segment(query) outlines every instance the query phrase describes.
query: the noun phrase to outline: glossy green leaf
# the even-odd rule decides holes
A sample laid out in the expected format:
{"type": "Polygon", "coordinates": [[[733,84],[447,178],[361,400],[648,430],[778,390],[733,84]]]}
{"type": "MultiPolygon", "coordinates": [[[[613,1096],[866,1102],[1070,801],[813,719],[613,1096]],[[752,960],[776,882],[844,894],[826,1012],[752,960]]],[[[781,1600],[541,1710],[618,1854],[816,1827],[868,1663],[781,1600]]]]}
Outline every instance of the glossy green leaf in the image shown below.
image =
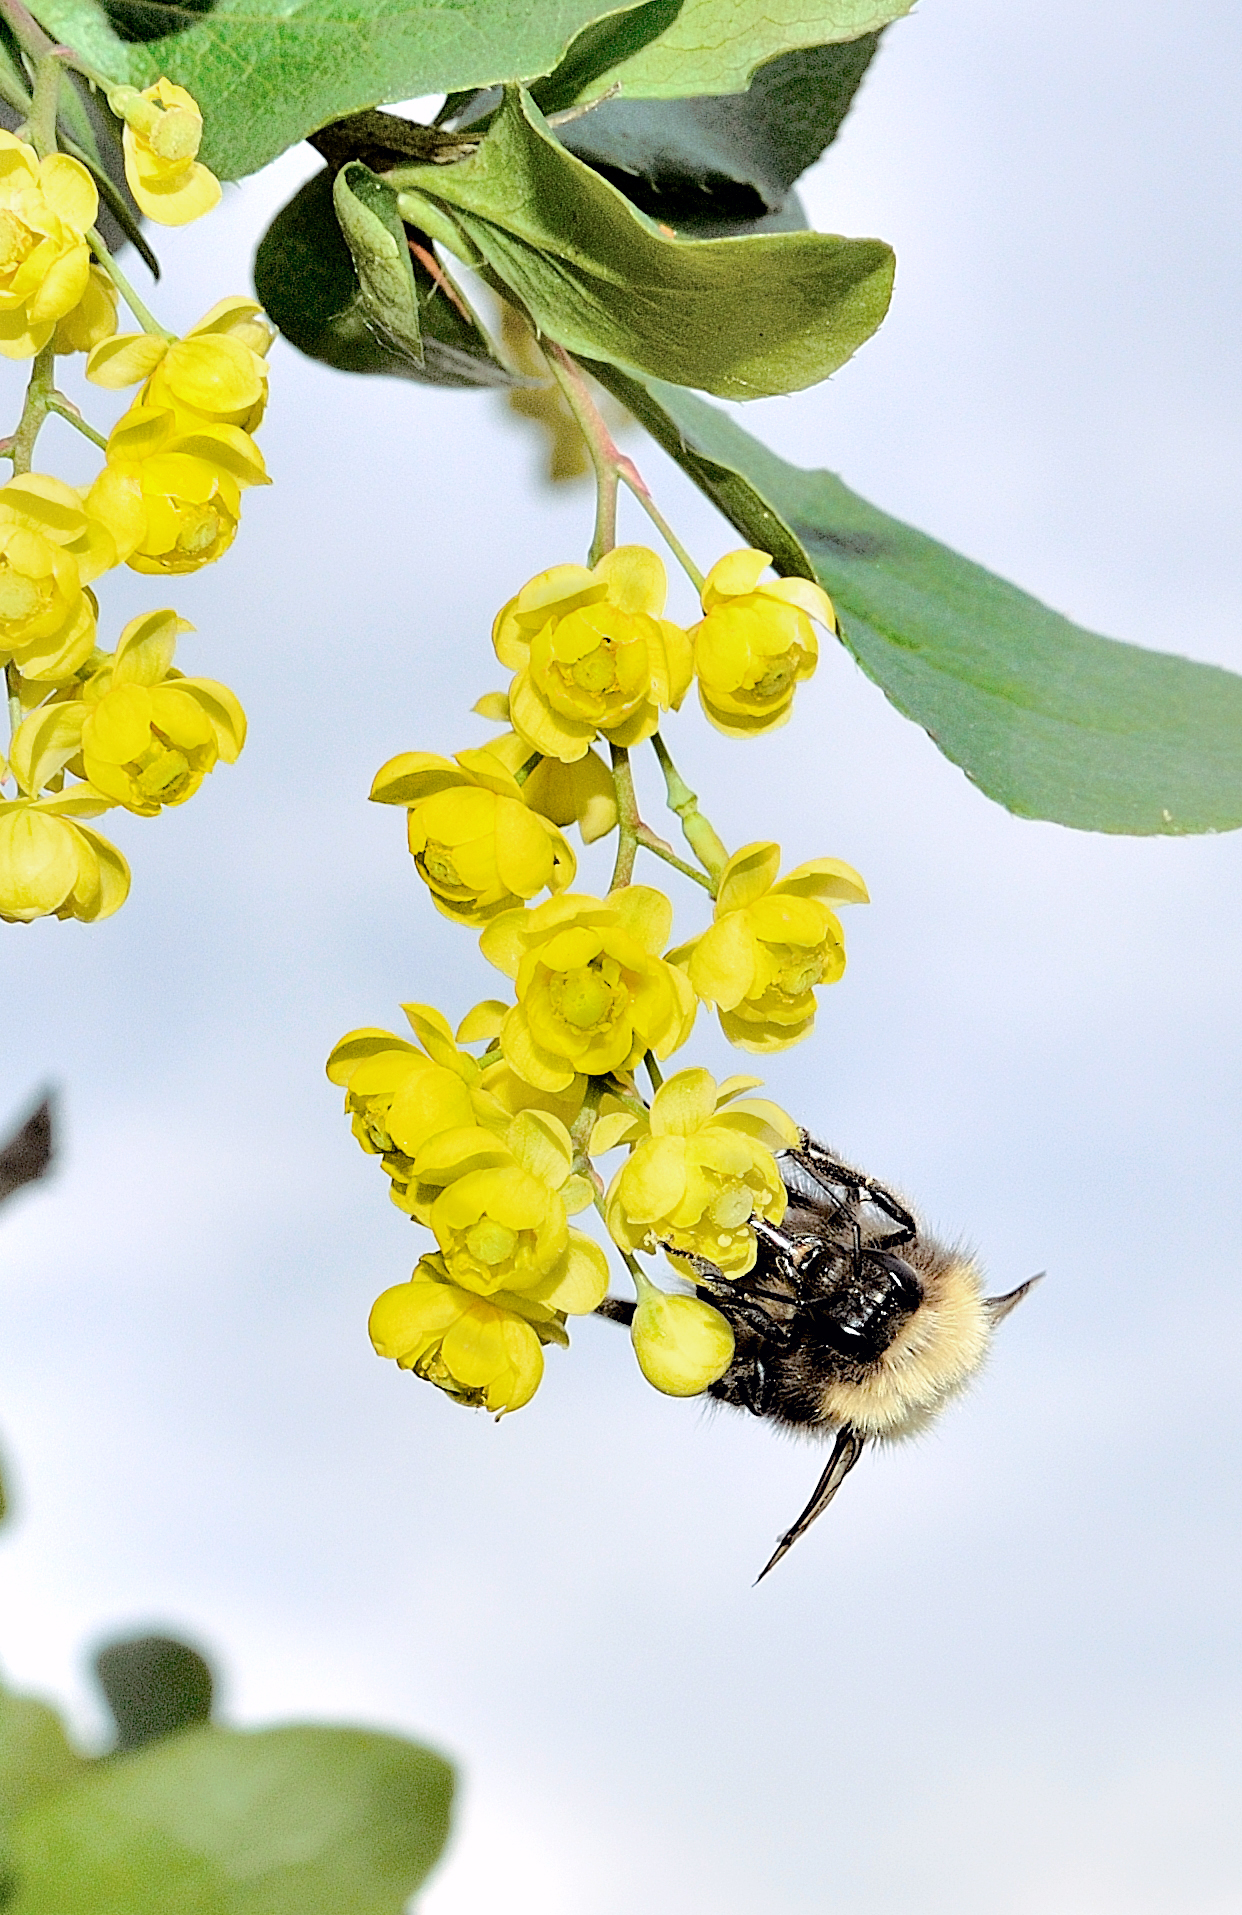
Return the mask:
{"type": "Polygon", "coordinates": [[[672,98],[733,93],[745,89],[758,66],[795,49],[856,40],[877,31],[908,12],[914,0],[765,0],[761,6],[742,0],[646,0],[648,4],[594,21],[577,36],[558,67],[535,88],[541,107],[549,113],[620,87],[625,99],[672,98]]]}
{"type": "Polygon", "coordinates": [[[53,36],[75,46],[109,77],[144,87],[163,74],[192,92],[205,113],[203,160],[222,176],[237,178],[256,170],[315,129],[344,114],[385,102],[545,74],[558,62],[573,37],[602,10],[595,0],[455,0],[447,6],[428,0],[220,0],[215,6],[157,7],[143,0],[38,0],[33,11],[53,36]],[[183,30],[153,34],[154,25],[173,16],[183,30]]]}
{"type": "Polygon", "coordinates": [[[440,1854],[448,1829],[453,1773],[440,1757],[395,1737],[349,1729],[293,1727],[246,1733],[203,1727],[92,1766],[85,1777],[32,1803],[9,1826],[6,1861],[16,1887],[4,1915],[399,1915],[440,1854]]]}
{"type": "Polygon", "coordinates": [[[512,383],[481,328],[467,319],[420,261],[411,262],[419,308],[422,363],[377,332],[334,209],[331,171],[326,169],[309,180],[275,218],[257,249],[254,271],[257,295],[284,336],[303,353],[343,371],[384,374],[455,387],[489,387],[512,383]]]}
{"type": "Polygon", "coordinates": [[[877,33],[857,40],[797,50],[760,66],[746,92],[679,100],[613,99],[557,129],[561,143],[619,188],[631,202],[685,234],[758,220],[784,209],[795,180],[816,161],[836,137],[879,42],[877,33]]]}
{"type": "Polygon", "coordinates": [[[725,513],[749,543],[778,554],[778,570],[817,576],[834,598],[849,649],[898,709],[922,727],[988,796],[1020,815],[1089,830],[1137,835],[1207,832],[1242,827],[1242,678],[1214,667],[1122,643],[1085,631],[1004,580],[864,501],[831,473],[792,467],[695,394],[656,384],[626,393],[604,367],[598,371],[725,513]]]}
{"type": "Polygon", "coordinates": [[[667,236],[551,135],[537,109],[513,88],[473,155],[454,164],[397,166],[388,175],[407,219],[428,227],[465,257],[480,256],[497,283],[517,297],[539,329],[574,352],[728,397],[745,398],[802,389],[834,372],[878,327],[888,306],[894,258],[884,242],[802,233],[695,242],[667,236]]]}

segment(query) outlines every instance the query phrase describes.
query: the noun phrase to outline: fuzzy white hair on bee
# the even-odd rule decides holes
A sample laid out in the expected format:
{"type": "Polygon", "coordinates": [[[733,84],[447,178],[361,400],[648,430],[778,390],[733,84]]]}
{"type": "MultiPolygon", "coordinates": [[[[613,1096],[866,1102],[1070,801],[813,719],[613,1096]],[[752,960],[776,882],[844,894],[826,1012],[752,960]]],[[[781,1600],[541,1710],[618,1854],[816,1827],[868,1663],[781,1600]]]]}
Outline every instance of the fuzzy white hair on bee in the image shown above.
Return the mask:
{"type": "MultiPolygon", "coordinates": [[[[721,1312],[733,1330],[736,1350],[728,1370],[710,1388],[711,1397],[813,1438],[835,1438],[830,1459],[806,1508],[781,1538],[758,1580],[762,1580],[827,1507],[868,1443],[899,1440],[922,1431],[971,1380],[985,1360],[993,1331],[1033,1286],[1035,1277],[1003,1296],[985,1296],[978,1261],[961,1249],[945,1247],[923,1229],[905,1200],[837,1157],[803,1131],[799,1146],[777,1157],[790,1202],[779,1228],[757,1219],[758,1254],[752,1271],[730,1278],[704,1258],[679,1256],[678,1263],[691,1268],[698,1296],[721,1312]]],[[[625,1323],[633,1318],[633,1306],[609,1298],[601,1312],[625,1323]]]]}

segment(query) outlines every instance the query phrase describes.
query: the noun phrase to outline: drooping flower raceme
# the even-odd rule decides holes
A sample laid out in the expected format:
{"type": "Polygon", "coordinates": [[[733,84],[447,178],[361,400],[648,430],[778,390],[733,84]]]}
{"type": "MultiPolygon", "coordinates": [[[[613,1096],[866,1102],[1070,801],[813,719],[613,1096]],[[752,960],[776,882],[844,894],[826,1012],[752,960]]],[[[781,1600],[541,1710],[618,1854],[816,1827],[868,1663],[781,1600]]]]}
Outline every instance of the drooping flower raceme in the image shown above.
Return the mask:
{"type": "Polygon", "coordinates": [[[99,197],[88,170],[73,158],[56,152],[41,160],[33,148],[7,131],[0,130],[0,354],[12,359],[31,358],[47,344],[57,324],[77,307],[88,287],[90,261],[86,233],[96,223],[99,197]]]}
{"type": "Polygon", "coordinates": [[[797,684],[813,675],[818,659],[818,642],[812,619],[835,633],[837,620],[830,599],[820,586],[804,578],[762,579],[771,561],[770,554],[748,549],[726,555],[709,571],[701,593],[705,618],[690,631],[701,705],[711,724],[730,737],[748,737],[784,724],[789,717],[797,684]]]}
{"type": "Polygon", "coordinates": [[[801,1132],[783,1110],[767,1100],[744,1097],[760,1080],[736,1077],[719,1086],[704,1068],[676,1072],[657,1091],[646,1119],[624,1109],[600,1117],[591,1140],[592,1153],[609,1149],[618,1143],[632,1143],[630,1156],[614,1178],[606,1200],[607,1225],[614,1240],[623,1250],[680,1252],[707,1259],[728,1277],[744,1274],[756,1264],[757,1243],[752,1221],[756,1216],[779,1225],[788,1197],[772,1152],[797,1145],[801,1132]]]}
{"type": "Polygon", "coordinates": [[[784,1049],[799,1041],[814,1026],[816,987],[837,981],[845,969],[844,934],[839,920],[827,902],[867,903],[865,882],[853,868],[835,859],[815,859],[798,866],[779,882],[780,850],[777,844],[760,842],[742,848],[730,858],[722,876],[711,927],[669,955],[669,961],[684,968],[697,996],[716,1005],[722,1030],[731,1043],[756,1053],[784,1049]]]}
{"type": "Polygon", "coordinates": [[[379,770],[371,790],[373,801],[408,806],[408,843],[415,865],[439,910],[460,923],[481,925],[544,890],[563,891],[577,872],[574,853],[558,828],[526,803],[524,789],[489,749],[457,753],[456,762],[428,753],[403,753],[379,770]]]}
{"type": "Polygon", "coordinates": [[[536,576],[499,612],[492,639],[500,661],[516,672],[508,698],[511,723],[530,749],[570,764],[582,758],[597,735],[622,748],[636,745],[655,733],[663,710],[679,707],[691,680],[691,650],[685,631],[662,616],[667,590],[666,572],[658,556],[643,546],[621,546],[607,553],[592,570],[576,565],[560,565],[536,576]]]}
{"type": "Polygon", "coordinates": [[[113,88],[108,95],[109,106],[123,121],[123,149],[126,181],[141,211],[159,224],[175,226],[189,223],[215,208],[221,197],[220,183],[197,158],[203,131],[202,115],[192,94],[162,78],[141,93],[129,86],[113,88]]]}
{"type": "Polygon", "coordinates": [[[631,884],[602,899],[567,893],[531,910],[504,913],[485,928],[479,943],[485,957],[515,981],[517,1002],[504,1019],[499,1041],[506,1063],[532,1086],[555,1093],[568,1089],[576,1074],[594,1076],[632,1069],[648,1050],[663,1060],[689,1037],[696,1010],[695,996],[684,975],[659,955],[671,929],[672,905],[660,891],[631,884]]]}

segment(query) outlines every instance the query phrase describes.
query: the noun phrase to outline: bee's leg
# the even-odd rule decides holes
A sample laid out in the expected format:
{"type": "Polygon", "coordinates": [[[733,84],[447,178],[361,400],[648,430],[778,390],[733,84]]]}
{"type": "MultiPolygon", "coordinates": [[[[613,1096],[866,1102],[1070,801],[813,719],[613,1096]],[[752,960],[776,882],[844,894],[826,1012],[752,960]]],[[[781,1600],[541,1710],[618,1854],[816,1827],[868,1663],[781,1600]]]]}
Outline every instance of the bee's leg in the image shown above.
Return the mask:
{"type": "Polygon", "coordinates": [[[758,1418],[766,1417],[771,1411],[774,1379],[760,1357],[752,1356],[734,1360],[722,1378],[709,1387],[709,1393],[717,1399],[746,1410],[758,1418]]]}
{"type": "Polygon", "coordinates": [[[774,1552],[757,1579],[756,1583],[765,1577],[826,1508],[861,1454],[867,1440],[846,1424],[838,1432],[831,1457],[810,1500],[791,1528],[782,1535],[774,1552]]]}
{"type": "Polygon", "coordinates": [[[595,1309],[593,1313],[628,1327],[632,1323],[636,1309],[636,1301],[607,1296],[595,1309]]]}
{"type": "Polygon", "coordinates": [[[886,1188],[850,1169],[833,1158],[804,1131],[800,1148],[788,1153],[819,1182],[829,1196],[834,1196],[832,1186],[843,1187],[859,1193],[866,1190],[874,1204],[890,1218],[897,1227],[896,1233],[886,1240],[886,1247],[912,1241],[917,1233],[916,1220],[907,1208],[886,1188]]]}

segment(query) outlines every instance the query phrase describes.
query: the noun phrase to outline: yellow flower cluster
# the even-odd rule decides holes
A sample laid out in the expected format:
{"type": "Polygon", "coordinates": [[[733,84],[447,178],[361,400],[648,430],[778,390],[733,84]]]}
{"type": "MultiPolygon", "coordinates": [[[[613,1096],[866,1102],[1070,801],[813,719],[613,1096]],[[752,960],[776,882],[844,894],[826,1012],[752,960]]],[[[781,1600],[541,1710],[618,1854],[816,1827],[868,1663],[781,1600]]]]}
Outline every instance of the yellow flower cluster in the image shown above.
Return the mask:
{"type": "MultiPolygon", "coordinates": [[[[211,679],[184,676],[173,664],[177,637],[192,628],[171,609],[147,612],[127,624],[112,654],[99,649],[96,582],[119,564],[160,576],[194,570],[222,555],[236,534],[242,490],[268,480],[253,434],[264,413],[272,328],[249,298],[224,298],[181,340],[160,331],[112,263],[95,231],[99,195],[87,167],[61,152],[42,157],[21,138],[0,131],[0,354],[36,360],[22,421],[7,445],[16,471],[0,489],[0,652],[13,728],[7,760],[0,759],[0,917],[18,923],[52,915],[92,921],[116,910],[129,892],[129,868],[119,851],[83,822],[114,806],[145,817],[188,800],[219,761],[234,762],[245,740],[245,717],[233,692],[211,679]],[[77,417],[50,384],[56,354],[86,353],[88,379],[112,391],[140,383],[140,394],[107,436],[104,463],[91,485],[79,488],[31,467],[30,450],[50,408],[77,417]],[[142,322],[143,332],[117,335],[118,285],[142,322]]],[[[184,224],[217,204],[220,186],[197,158],[203,122],[191,95],[163,80],[145,91],[114,89],[109,103],[123,121],[126,176],[141,210],[165,224],[184,224]]]]}
{"type": "Polygon", "coordinates": [[[812,1028],[817,990],[844,970],[844,936],[831,904],[867,901],[862,877],[837,859],[813,859],[780,877],[780,846],[756,842],[729,856],[673,767],[658,729],[697,676],[702,706],[716,728],[741,738],[782,725],[816,660],[815,621],[835,631],[835,613],[822,589],[806,580],[765,579],[769,555],[749,550],[726,555],[702,581],[703,620],[689,631],[663,616],[668,584],[662,562],[646,547],[619,546],[590,567],[560,564],[531,579],[503,608],[493,626],[494,651],[513,674],[508,690],[480,698],[475,711],[507,728],[488,745],[445,757],[417,750],[392,758],[374,778],[372,799],[405,808],[412,862],[439,913],[478,931],[480,953],[511,982],[511,998],[477,1004],[456,1031],[430,1006],[406,1006],[416,1042],[379,1029],[351,1032],[329,1058],[363,1149],[380,1157],[395,1203],[436,1237],[409,1280],[382,1294],[370,1318],[374,1348],[461,1401],[504,1413],[529,1401],[542,1377],[544,1344],[567,1342],[566,1317],[596,1307],[607,1284],[602,1253],[566,1217],[593,1200],[639,1291],[631,1336],[642,1374],[668,1395],[699,1394],[733,1361],[733,1332],[705,1296],[659,1290],[635,1259],[662,1252],[684,1281],[739,1279],[756,1265],[758,1225],[779,1225],[788,1201],[776,1154],[798,1144],[799,1129],[778,1105],[748,1095],[760,1081],[683,1068],[662,1083],[658,1066],[688,1042],[700,1002],[715,1006],[727,1039],[754,1052],[786,1049],[812,1028]],[[710,925],[672,950],[673,901],[631,875],[640,846],[696,876],[639,818],[629,753],[649,739],[715,909],[710,925]],[[611,887],[604,896],[576,889],[577,859],[565,831],[576,825],[585,846],[616,833],[619,847],[611,887]],[[620,1147],[628,1154],[608,1186],[593,1160],[620,1147]],[[637,1085],[644,1065],[655,1091],[649,1107],[637,1085]]]}

